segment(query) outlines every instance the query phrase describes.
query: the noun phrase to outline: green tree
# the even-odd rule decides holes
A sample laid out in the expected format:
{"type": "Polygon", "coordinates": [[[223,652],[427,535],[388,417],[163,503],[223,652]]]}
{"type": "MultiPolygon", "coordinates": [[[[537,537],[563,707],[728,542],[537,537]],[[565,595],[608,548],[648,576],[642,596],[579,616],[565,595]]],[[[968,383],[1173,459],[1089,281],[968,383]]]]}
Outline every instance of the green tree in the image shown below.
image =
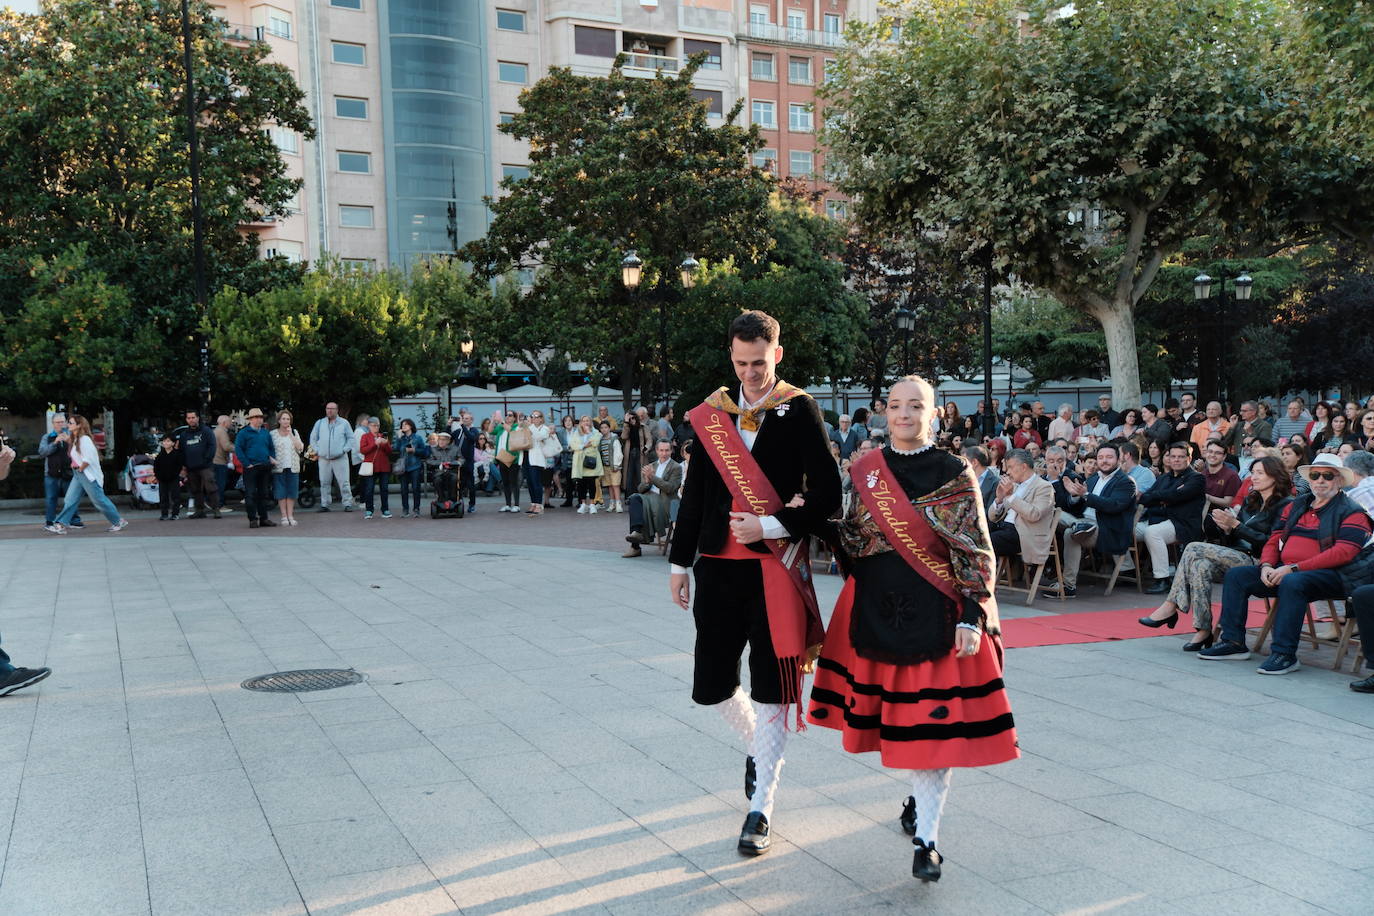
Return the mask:
{"type": "Polygon", "coordinates": [[[738,104],[718,127],[708,123],[706,104],[695,97],[691,81],[701,61],[696,58],[674,78],[641,79],[624,75],[621,59],[607,77],[584,77],[559,67],[520,95],[521,111],[499,129],[531,145],[529,177],[503,180],[504,195],[490,202],[494,217],[487,234],[461,251],[484,280],[520,268],[537,268],[532,289],[523,299],[520,317],[543,344],[619,375],[627,408],[642,366],[654,366],[658,332],[657,296],[674,294],[678,265],[689,252],[712,262],[734,257],[741,264],[761,262],[768,246],[770,179],[749,161],[759,144],[757,128],[738,125],[738,104]],[[645,263],[644,280],[637,294],[624,290],[619,267],[627,249],[635,249],[645,263]]]}
{"type": "Polygon", "coordinates": [[[937,226],[956,250],[978,251],[991,244],[996,265],[1094,320],[1103,327],[1116,403],[1138,403],[1141,389],[1134,312],[1164,264],[1191,236],[1242,234],[1253,224],[1292,225],[1294,195],[1271,201],[1271,189],[1292,158],[1314,164],[1325,160],[1327,136],[1309,137],[1298,132],[1305,101],[1294,88],[1287,55],[1268,52],[1286,47],[1291,20],[1280,0],[1087,0],[1073,5],[1017,0],[971,0],[928,5],[905,22],[900,42],[890,43],[885,26],[858,27],[829,87],[837,111],[829,137],[832,158],[848,171],[843,187],[855,195],[858,219],[906,233],[937,226]]]}
{"type": "Polygon", "coordinates": [[[843,254],[848,287],[866,302],[867,318],[864,331],[854,340],[855,356],[853,380],[867,387],[873,399],[885,393],[888,379],[901,371],[903,358],[909,356],[911,371],[933,380],[945,375],[960,376],[979,362],[982,320],[980,292],[971,281],[982,276],[981,267],[966,268],[948,259],[938,242],[924,236],[906,237],[856,229],[849,234],[843,254]],[[914,327],[908,340],[896,327],[897,312],[903,308],[913,313],[914,327]]]}
{"type": "MultiPolygon", "coordinates": [[[[168,409],[194,399],[199,371],[195,330],[201,318],[193,303],[188,152],[185,128],[185,83],[178,0],[47,0],[41,17],[0,11],[0,149],[0,315],[7,320],[32,291],[31,264],[84,242],[90,266],[127,291],[137,322],[157,327],[164,336],[164,360],[155,375],[135,375],[133,366],[121,367],[145,411],[168,409]]],[[[250,292],[297,278],[299,271],[280,262],[259,262],[254,242],[240,234],[241,224],[284,213],[299,188],[265,130],[277,124],[308,138],[314,134],[299,89],[286,67],[265,62],[267,44],[231,45],[208,4],[193,1],[195,75],[210,289],[230,284],[250,292]]]]}
{"type": "Polygon", "coordinates": [[[4,324],[0,371],[9,383],[11,409],[40,413],[49,403],[59,401],[86,412],[128,402],[138,393],[135,386],[142,373],[153,373],[161,362],[162,335],[153,324],[139,317],[130,297],[121,286],[109,284],[102,272],[91,267],[84,246],[77,246],[38,262],[31,270],[32,292],[4,324]]]}
{"type": "Polygon", "coordinates": [[[370,272],[341,268],[337,262],[328,259],[306,275],[300,284],[248,294],[226,287],[210,304],[207,324],[214,353],[234,372],[245,400],[278,400],[311,416],[328,400],[337,400],[342,414],[349,415],[357,408],[378,409],[391,395],[415,393],[451,383],[461,330],[481,291],[474,285],[435,281],[432,274],[414,283],[398,270],[370,272]],[[435,286],[448,286],[446,295],[434,295],[435,286]]]}

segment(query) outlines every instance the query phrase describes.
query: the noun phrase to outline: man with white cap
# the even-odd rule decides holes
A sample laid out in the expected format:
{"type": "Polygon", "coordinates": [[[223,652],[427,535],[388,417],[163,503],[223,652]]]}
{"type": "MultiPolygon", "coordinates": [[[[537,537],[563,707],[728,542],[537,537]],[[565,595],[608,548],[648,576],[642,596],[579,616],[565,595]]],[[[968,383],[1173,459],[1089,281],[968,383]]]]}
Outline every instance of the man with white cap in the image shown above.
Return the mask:
{"type": "Polygon", "coordinates": [[[1221,616],[1222,640],[1215,646],[1199,651],[1199,657],[1210,660],[1245,659],[1251,657],[1245,642],[1249,597],[1277,597],[1270,657],[1256,669],[1263,674],[1285,675],[1300,668],[1296,652],[1308,603],[1318,600],[1346,598],[1346,589],[1338,570],[1352,561],[1370,539],[1373,524],[1369,515],[1341,490],[1355,483],[1355,476],[1335,455],[1321,454],[1310,464],[1297,469],[1310,484],[1311,492],[1297,496],[1282,512],[1264,548],[1258,566],[1235,567],[1226,573],[1222,593],[1221,616]]]}

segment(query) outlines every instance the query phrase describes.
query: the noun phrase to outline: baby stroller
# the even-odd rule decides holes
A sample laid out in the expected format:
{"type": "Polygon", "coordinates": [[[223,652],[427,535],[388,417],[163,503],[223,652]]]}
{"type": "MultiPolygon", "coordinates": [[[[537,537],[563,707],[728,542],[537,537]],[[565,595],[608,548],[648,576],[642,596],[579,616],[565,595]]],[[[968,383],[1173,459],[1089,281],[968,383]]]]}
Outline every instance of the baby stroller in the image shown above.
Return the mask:
{"type": "Polygon", "coordinates": [[[458,476],[458,467],[449,463],[444,463],[439,465],[432,482],[435,489],[436,498],[430,504],[430,518],[452,517],[462,518],[466,512],[463,500],[458,498],[457,490],[458,476]]]}
{"type": "Polygon", "coordinates": [[[140,453],[130,456],[121,476],[123,488],[130,492],[130,504],[135,509],[156,508],[160,501],[160,488],[155,475],[152,456],[140,453]]]}

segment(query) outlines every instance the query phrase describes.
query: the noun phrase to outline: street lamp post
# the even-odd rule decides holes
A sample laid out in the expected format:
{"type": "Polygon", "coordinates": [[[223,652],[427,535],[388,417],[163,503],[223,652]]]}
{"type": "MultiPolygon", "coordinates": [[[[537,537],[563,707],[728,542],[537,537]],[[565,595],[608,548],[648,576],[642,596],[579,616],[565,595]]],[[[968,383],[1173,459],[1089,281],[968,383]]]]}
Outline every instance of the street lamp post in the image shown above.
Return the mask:
{"type": "Polygon", "coordinates": [[[903,344],[902,376],[909,375],[911,371],[909,351],[910,340],[915,324],[915,313],[911,310],[904,307],[896,311],[895,320],[897,329],[902,334],[903,344]]]}
{"type": "MultiPolygon", "coordinates": [[[[1220,327],[1219,365],[1217,382],[1218,388],[1218,398],[1225,407],[1229,391],[1226,383],[1227,375],[1227,324],[1226,282],[1228,278],[1224,273],[1216,281],[1205,273],[1201,273],[1194,278],[1194,293],[1196,301],[1201,302],[1211,298],[1213,284],[1217,284],[1218,316],[1220,327]]],[[[1250,301],[1253,291],[1253,280],[1247,273],[1243,272],[1232,279],[1234,299],[1239,302],[1250,301]]]]}
{"type": "MultiPolygon", "coordinates": [[[[665,406],[669,401],[669,370],[667,328],[667,297],[664,290],[656,288],[652,296],[657,300],[659,315],[660,384],[665,406]]],[[[635,250],[631,248],[621,261],[622,284],[633,293],[641,288],[644,263],[635,250]]],[[[692,254],[688,253],[678,267],[679,277],[683,289],[693,289],[700,266],[692,254]]]]}
{"type": "MultiPolygon", "coordinates": [[[[992,297],[993,275],[993,250],[990,243],[985,250],[983,297],[983,349],[984,411],[983,416],[984,436],[991,437],[995,435],[996,418],[993,411],[992,354],[992,297]]],[[[1008,369],[1009,376],[1008,381],[1010,386],[1010,369],[1008,369]]]]}
{"type": "MultiPolygon", "coordinates": [[[[186,73],[185,106],[187,139],[189,150],[189,162],[193,241],[193,279],[198,318],[204,319],[207,301],[207,289],[204,242],[204,224],[200,193],[200,163],[196,120],[197,108],[193,69],[193,40],[188,0],[181,0],[180,9],[184,66],[186,73]]],[[[201,417],[209,417],[210,384],[209,373],[208,340],[203,328],[199,335],[201,417]]]]}

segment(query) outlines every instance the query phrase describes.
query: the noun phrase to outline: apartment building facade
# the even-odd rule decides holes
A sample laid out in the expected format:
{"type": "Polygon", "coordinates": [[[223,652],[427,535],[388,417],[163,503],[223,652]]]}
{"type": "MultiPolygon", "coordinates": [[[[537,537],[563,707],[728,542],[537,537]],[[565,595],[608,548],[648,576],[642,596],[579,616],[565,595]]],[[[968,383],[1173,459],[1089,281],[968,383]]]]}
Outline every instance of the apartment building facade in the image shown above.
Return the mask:
{"type": "Polygon", "coordinates": [[[626,54],[625,73],[647,79],[678,72],[693,54],[706,55],[693,86],[717,124],[738,100],[743,102],[744,118],[760,126],[765,145],[754,160],[778,175],[797,179],[819,193],[817,209],[834,217],[847,215],[847,199],[831,190],[816,134],[824,112],[816,92],[852,18],[875,19],[878,0],[453,0],[214,0],[230,40],[267,42],[275,59],[296,73],[318,132],[313,142],[275,128],[273,134],[291,173],[305,180],[299,200],[286,217],[244,227],[258,235],[261,253],[311,261],[329,253],[353,265],[407,265],[427,255],[450,252],[485,232],[490,218],[482,197],[499,193],[501,179],[528,174],[528,149],[496,128],[519,110],[519,93],[558,66],[589,76],[606,75],[617,55],[626,54]]]}

